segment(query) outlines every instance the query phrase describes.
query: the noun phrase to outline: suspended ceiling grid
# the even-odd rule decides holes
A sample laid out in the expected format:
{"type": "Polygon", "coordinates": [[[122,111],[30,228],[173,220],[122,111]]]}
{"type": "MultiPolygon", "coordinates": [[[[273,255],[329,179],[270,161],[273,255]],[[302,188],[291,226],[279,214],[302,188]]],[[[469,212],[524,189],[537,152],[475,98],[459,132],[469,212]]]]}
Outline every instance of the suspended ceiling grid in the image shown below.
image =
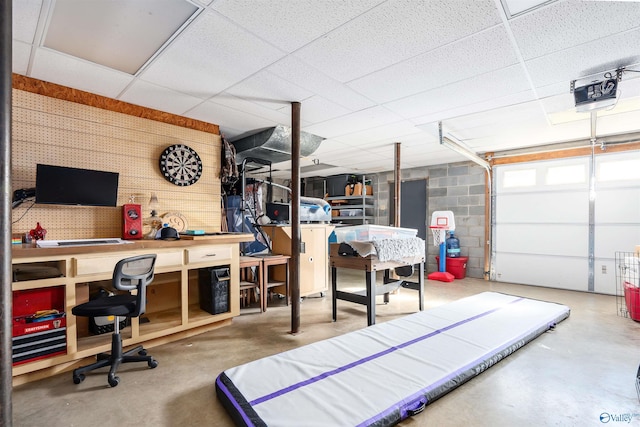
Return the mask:
{"type": "MultiPolygon", "coordinates": [[[[229,140],[275,125],[290,125],[290,101],[302,103],[302,130],[326,138],[315,153],[302,160],[303,167],[318,162],[336,167],[307,172],[308,177],[358,171],[368,173],[393,169],[394,142],[402,142],[402,168],[409,168],[465,160],[459,155],[438,144],[437,122],[442,121],[445,133],[477,153],[543,145],[591,137],[589,113],[576,113],[568,83],[575,78],[586,83],[622,66],[640,71],[640,1],[575,0],[542,2],[534,0],[457,0],[453,1],[383,0],[318,1],[258,0],[117,0],[84,2],[80,0],[21,0],[13,3],[13,69],[16,73],[219,125],[229,140]]],[[[598,136],[638,132],[640,123],[640,73],[626,72],[620,85],[621,96],[615,109],[598,112],[598,136]]],[[[289,162],[273,165],[286,177],[289,162]]]]}

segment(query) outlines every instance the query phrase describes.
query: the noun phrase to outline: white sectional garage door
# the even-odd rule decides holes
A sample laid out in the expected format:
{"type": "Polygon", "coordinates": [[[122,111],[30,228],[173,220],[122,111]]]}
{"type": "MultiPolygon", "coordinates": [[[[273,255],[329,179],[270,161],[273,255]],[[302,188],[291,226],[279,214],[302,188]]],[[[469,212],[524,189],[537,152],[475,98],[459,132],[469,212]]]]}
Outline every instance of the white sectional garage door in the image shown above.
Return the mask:
{"type": "Polygon", "coordinates": [[[633,251],[636,244],[640,244],[640,153],[630,153],[597,155],[595,165],[596,177],[594,191],[590,191],[591,157],[583,157],[499,166],[494,168],[495,190],[495,218],[493,234],[494,261],[492,278],[498,281],[611,294],[616,292],[614,256],[616,251],[633,251]],[[590,265],[590,255],[594,259],[590,265]]]}

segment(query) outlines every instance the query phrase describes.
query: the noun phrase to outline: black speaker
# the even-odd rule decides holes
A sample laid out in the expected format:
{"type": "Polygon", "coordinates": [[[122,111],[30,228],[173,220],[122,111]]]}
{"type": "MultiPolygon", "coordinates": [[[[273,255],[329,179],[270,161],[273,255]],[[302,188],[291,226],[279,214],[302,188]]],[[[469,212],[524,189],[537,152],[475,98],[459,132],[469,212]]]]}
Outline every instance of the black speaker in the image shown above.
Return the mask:
{"type": "Polygon", "coordinates": [[[217,314],[224,313],[229,311],[229,293],[230,271],[230,267],[215,267],[211,268],[205,268],[199,269],[199,303],[201,309],[211,314],[217,314]]]}

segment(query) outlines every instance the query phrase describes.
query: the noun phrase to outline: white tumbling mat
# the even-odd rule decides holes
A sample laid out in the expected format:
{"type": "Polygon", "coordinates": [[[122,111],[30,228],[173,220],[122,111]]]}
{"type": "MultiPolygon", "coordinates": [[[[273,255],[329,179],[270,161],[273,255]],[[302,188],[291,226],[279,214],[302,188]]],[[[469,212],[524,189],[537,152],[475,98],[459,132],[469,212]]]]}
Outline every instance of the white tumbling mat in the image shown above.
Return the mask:
{"type": "Polygon", "coordinates": [[[486,292],[437,307],[268,357],[226,370],[219,375],[216,381],[217,396],[238,426],[275,426],[279,427],[322,426],[387,426],[420,412],[428,404],[481,373],[568,317],[570,312],[567,306],[498,293],[486,292]]]}

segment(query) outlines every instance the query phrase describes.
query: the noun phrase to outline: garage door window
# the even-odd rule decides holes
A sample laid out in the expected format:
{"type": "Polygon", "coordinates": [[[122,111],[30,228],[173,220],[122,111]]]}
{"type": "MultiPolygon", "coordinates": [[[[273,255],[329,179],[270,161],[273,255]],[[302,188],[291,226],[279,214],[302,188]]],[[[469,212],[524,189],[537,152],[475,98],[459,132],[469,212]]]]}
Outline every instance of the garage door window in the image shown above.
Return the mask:
{"type": "Polygon", "coordinates": [[[578,165],[560,166],[550,167],[547,169],[545,185],[557,185],[572,184],[585,183],[587,180],[587,172],[584,164],[576,164],[578,165]]]}
{"type": "Polygon", "coordinates": [[[600,161],[599,168],[597,176],[597,180],[600,182],[625,181],[640,180],[640,158],[637,159],[600,161]]]}

